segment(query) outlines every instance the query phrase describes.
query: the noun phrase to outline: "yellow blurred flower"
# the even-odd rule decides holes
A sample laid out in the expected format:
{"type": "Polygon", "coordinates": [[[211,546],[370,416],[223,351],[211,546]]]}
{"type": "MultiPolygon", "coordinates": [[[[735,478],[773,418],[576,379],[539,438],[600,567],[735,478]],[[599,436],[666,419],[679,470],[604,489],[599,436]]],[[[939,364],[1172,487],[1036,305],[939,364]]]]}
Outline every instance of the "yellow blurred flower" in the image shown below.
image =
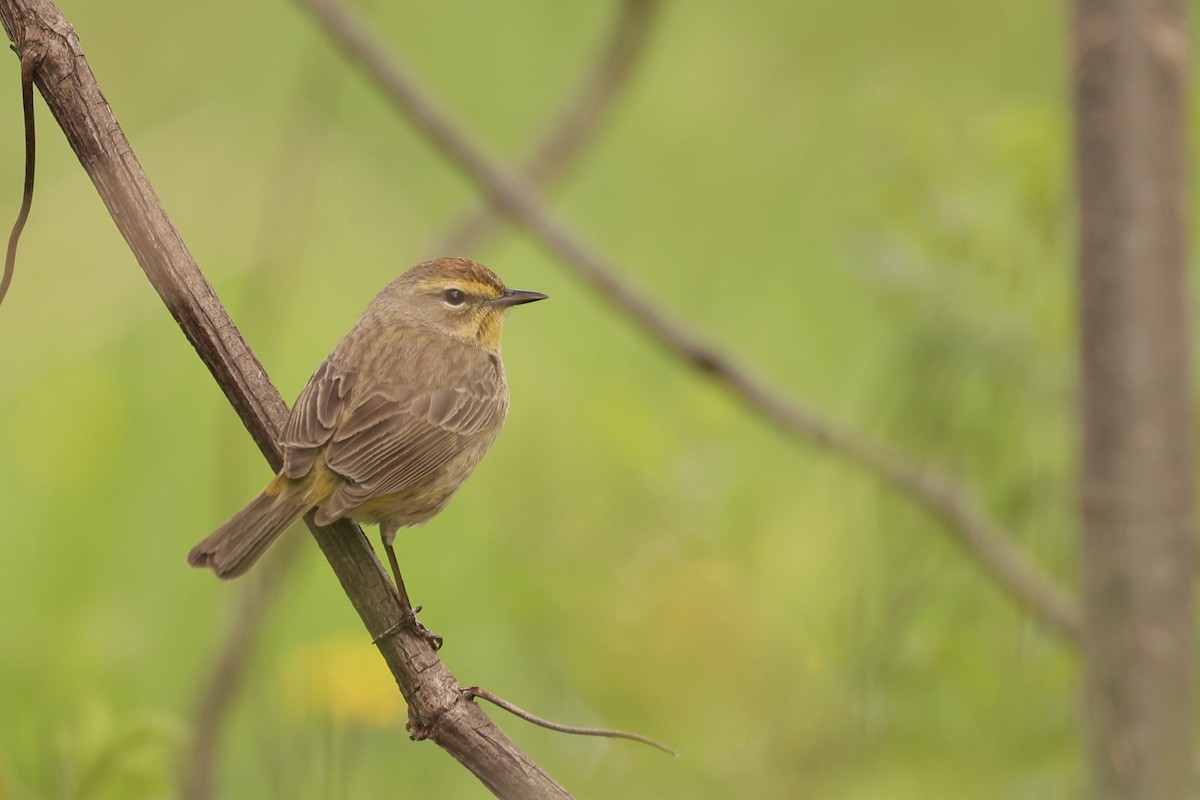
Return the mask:
{"type": "Polygon", "coordinates": [[[285,707],[299,718],[315,717],[343,725],[356,725],[375,728],[387,728],[402,724],[406,718],[406,706],[393,678],[377,651],[360,637],[337,637],[306,644],[290,653],[280,664],[281,677],[280,682],[285,707]]]}

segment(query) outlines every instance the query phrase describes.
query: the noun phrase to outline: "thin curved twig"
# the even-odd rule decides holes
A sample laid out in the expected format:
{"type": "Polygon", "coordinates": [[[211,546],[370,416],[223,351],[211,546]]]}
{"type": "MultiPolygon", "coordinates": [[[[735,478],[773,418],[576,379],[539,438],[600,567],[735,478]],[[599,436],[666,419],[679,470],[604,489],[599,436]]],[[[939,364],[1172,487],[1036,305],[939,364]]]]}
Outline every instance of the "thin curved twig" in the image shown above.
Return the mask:
{"type": "Polygon", "coordinates": [[[36,140],[33,95],[33,72],[41,56],[40,49],[28,48],[20,54],[21,64],[22,104],[25,133],[25,171],[22,198],[17,217],[11,230],[6,252],[3,271],[0,275],[0,304],[4,301],[14,276],[17,246],[22,232],[30,214],[35,174],[36,140]]]}
{"type": "Polygon", "coordinates": [[[532,724],[554,731],[574,735],[625,739],[645,744],[678,758],[680,754],[676,749],[645,735],[616,729],[575,726],[554,722],[533,714],[481,687],[473,686],[462,690],[463,696],[468,700],[482,698],[532,724]]]}
{"type": "MultiPolygon", "coordinates": [[[[620,13],[598,57],[576,90],[570,93],[568,102],[524,160],[519,172],[531,186],[544,186],[564,173],[576,160],[586,144],[590,141],[638,65],[648,40],[652,22],[661,4],[660,0],[623,0],[620,13]]],[[[493,205],[484,203],[468,211],[454,223],[429,252],[433,255],[469,253],[499,229],[501,214],[493,205]]]]}
{"type": "Polygon", "coordinates": [[[431,143],[473,181],[495,207],[531,233],[647,335],[677,357],[725,387],[748,408],[784,432],[854,462],[906,494],[946,524],[946,528],[968,553],[1011,597],[1062,638],[1078,646],[1082,619],[1078,600],[1048,575],[971,499],[968,490],[953,479],[785,398],[783,394],[706,341],[703,337],[669,317],[620,276],[621,270],[587,243],[549,208],[527,184],[504,169],[477,145],[400,62],[392,57],[356,17],[336,0],[302,0],[332,41],[370,77],[431,143]]]}

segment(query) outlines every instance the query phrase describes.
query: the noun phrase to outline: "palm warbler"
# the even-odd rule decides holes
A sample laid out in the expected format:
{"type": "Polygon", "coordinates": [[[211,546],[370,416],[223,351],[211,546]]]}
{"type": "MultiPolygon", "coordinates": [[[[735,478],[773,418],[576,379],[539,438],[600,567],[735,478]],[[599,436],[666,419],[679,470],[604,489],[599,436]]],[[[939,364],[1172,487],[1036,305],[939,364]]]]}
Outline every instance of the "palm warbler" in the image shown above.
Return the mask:
{"type": "Polygon", "coordinates": [[[280,440],[285,462],[279,474],[246,506],[189,552],[190,565],[210,568],[222,579],[234,578],[246,572],[282,532],[312,508],[319,526],[347,516],[358,523],[377,524],[401,597],[409,605],[392,545],[399,529],[427,521],[441,511],[482,458],[501,430],[510,401],[500,353],[502,328],[509,307],[547,298],[541,293],[508,289],[488,268],[467,259],[443,258],[416,265],[383,289],[310,378],[289,415],[280,440]]]}

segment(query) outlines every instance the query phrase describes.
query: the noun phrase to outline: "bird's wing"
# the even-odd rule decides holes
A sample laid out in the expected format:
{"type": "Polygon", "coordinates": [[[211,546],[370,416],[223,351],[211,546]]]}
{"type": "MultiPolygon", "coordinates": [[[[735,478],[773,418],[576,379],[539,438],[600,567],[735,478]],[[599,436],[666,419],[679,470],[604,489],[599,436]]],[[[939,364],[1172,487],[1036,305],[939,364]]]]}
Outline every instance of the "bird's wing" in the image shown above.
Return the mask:
{"type": "Polygon", "coordinates": [[[321,448],[328,443],[345,411],[356,377],[356,372],[337,366],[327,358],[316,370],[300,394],[285,424],[280,440],[284,455],[283,473],[292,480],[302,477],[310,471],[321,448]]]}
{"type": "Polygon", "coordinates": [[[506,405],[497,380],[479,380],[467,386],[430,388],[410,385],[375,388],[357,398],[334,432],[326,451],[326,464],[347,482],[339,491],[350,508],[370,498],[395,493],[415,484],[471,446],[481,434],[494,429],[497,416],[504,413],[506,405]]]}
{"type": "Polygon", "coordinates": [[[409,363],[396,383],[377,379],[374,384],[336,363],[337,351],[317,368],[297,400],[280,438],[284,451],[284,475],[294,479],[307,475],[322,452],[326,466],[342,478],[342,485],[322,504],[322,516],[329,519],[346,515],[371,498],[398,492],[420,481],[478,441],[479,434],[497,430],[507,410],[507,396],[498,359],[472,348],[442,348],[394,354],[397,359],[409,363]],[[476,379],[454,386],[430,385],[436,375],[473,375],[476,379]]]}

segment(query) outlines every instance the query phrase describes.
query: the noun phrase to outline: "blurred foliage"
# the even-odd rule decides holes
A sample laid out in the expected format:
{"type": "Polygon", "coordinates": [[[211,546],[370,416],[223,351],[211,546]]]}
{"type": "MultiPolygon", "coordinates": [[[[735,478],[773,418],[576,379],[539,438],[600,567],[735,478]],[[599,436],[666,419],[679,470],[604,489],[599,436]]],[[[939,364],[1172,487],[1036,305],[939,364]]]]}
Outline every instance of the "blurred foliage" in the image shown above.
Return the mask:
{"type": "MultiPolygon", "coordinates": [[[[454,672],[550,719],[636,729],[679,747],[679,761],[628,743],[564,737],[505,718],[506,731],[579,796],[637,798],[938,797],[1059,798],[1079,791],[1074,656],[1015,608],[920,510],[861,471],[784,438],[657,349],[523,235],[509,233],[475,255],[515,286],[548,292],[553,299],[514,316],[505,341],[513,404],[507,431],[446,513],[398,540],[407,579],[454,672]]],[[[959,476],[1051,573],[1074,585],[1074,322],[1065,10],[1047,2],[724,3],[668,3],[641,71],[578,170],[552,194],[558,207],[653,299],[804,402],[959,476]]],[[[184,565],[187,549],[252,495],[269,476],[251,441],[147,284],[42,106],[39,184],[12,291],[0,314],[0,504],[5,512],[0,581],[0,797],[169,797],[197,690],[239,589],[184,565]]],[[[63,2],[111,104],[182,235],[288,399],[380,286],[417,259],[473,199],[471,188],[328,49],[305,16],[288,3],[91,4],[63,2]]],[[[308,546],[264,631],[224,749],[220,782],[226,797],[486,797],[474,779],[432,745],[409,743],[391,683],[322,558],[308,546]]],[[[373,22],[495,153],[514,159],[552,114],[601,41],[617,4],[479,3],[376,3],[373,22]]],[[[17,60],[10,58],[0,125],[3,206],[15,212],[20,178],[17,60]]]]}

